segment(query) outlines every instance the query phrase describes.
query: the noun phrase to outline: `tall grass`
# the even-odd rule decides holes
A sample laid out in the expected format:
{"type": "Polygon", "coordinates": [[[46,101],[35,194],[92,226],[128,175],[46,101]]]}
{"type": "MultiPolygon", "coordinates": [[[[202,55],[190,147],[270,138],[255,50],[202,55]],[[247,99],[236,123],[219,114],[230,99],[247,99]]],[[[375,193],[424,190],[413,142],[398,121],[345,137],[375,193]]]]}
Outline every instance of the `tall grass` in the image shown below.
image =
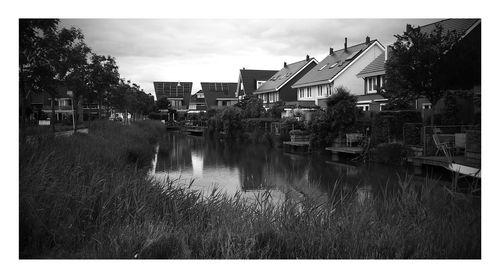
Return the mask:
{"type": "Polygon", "coordinates": [[[169,181],[165,184],[158,184],[146,177],[147,167],[153,153],[153,144],[161,135],[160,127],[149,121],[127,126],[104,122],[94,124],[89,135],[76,135],[69,138],[51,138],[33,145],[21,145],[20,150],[20,258],[480,258],[480,205],[472,196],[464,195],[458,198],[438,185],[429,183],[425,186],[416,186],[409,177],[401,177],[399,189],[388,192],[383,192],[359,202],[355,201],[356,193],[338,183],[330,195],[331,202],[320,204],[307,198],[298,202],[286,200],[278,205],[273,203],[269,193],[259,195],[256,202],[249,203],[238,194],[230,197],[215,190],[209,198],[194,191],[176,186],[175,181],[169,181]]]}

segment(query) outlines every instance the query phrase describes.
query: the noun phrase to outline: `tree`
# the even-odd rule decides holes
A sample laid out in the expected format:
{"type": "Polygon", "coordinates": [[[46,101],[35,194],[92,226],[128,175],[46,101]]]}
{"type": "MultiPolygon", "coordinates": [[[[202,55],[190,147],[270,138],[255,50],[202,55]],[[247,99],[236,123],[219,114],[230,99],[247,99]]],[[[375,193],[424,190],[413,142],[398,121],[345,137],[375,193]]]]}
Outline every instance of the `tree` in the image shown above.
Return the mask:
{"type": "Polygon", "coordinates": [[[431,124],[433,124],[434,118],[434,109],[437,102],[444,94],[446,87],[443,81],[446,73],[443,69],[441,62],[446,54],[457,40],[457,35],[449,33],[444,33],[442,27],[438,25],[433,32],[429,34],[420,32],[420,28],[414,28],[409,25],[406,32],[402,35],[396,35],[397,40],[392,49],[391,55],[386,63],[386,83],[385,90],[382,94],[386,97],[392,100],[409,101],[422,97],[428,98],[432,105],[431,124]]]}
{"type": "Polygon", "coordinates": [[[243,99],[238,102],[235,106],[242,109],[242,113],[241,114],[242,118],[257,118],[261,116],[261,115],[265,113],[265,109],[264,109],[262,100],[258,98],[255,96],[247,96],[245,95],[243,99]]]}
{"type": "Polygon", "coordinates": [[[50,41],[54,36],[57,31],[58,19],[19,19],[19,101],[21,113],[21,119],[20,124],[23,137],[26,125],[26,114],[28,110],[29,102],[33,94],[40,94],[47,91],[51,91],[55,73],[53,69],[53,61],[48,46],[52,44],[50,41]]]}
{"type": "Polygon", "coordinates": [[[357,118],[358,110],[356,106],[357,101],[357,97],[351,94],[347,88],[340,86],[335,89],[335,93],[328,98],[326,103],[327,105],[327,117],[331,122],[331,130],[339,136],[342,137],[348,128],[356,123],[357,118]]]}
{"type": "Polygon", "coordinates": [[[281,118],[282,113],[284,110],[284,103],[283,101],[280,101],[276,102],[272,105],[271,106],[267,112],[268,115],[273,118],[281,118]]]}
{"type": "Polygon", "coordinates": [[[170,100],[166,97],[165,97],[158,99],[156,102],[156,107],[159,109],[164,110],[169,109],[171,108],[171,104],[170,100]]]}
{"type": "Polygon", "coordinates": [[[101,112],[102,106],[105,101],[106,96],[106,92],[110,92],[112,87],[118,84],[119,78],[118,67],[114,58],[110,56],[106,56],[94,54],[92,54],[91,58],[91,62],[89,66],[90,70],[90,74],[91,86],[96,95],[95,97],[97,101],[98,105],[98,118],[101,119],[101,112]]]}

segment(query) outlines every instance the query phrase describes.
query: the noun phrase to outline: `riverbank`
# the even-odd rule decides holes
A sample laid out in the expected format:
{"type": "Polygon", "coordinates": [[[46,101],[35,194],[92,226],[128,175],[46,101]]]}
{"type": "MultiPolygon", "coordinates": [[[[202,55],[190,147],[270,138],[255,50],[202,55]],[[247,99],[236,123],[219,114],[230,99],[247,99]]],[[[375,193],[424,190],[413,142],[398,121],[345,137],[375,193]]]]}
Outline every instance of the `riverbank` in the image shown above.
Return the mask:
{"type": "Polygon", "coordinates": [[[305,198],[300,204],[288,200],[278,206],[273,205],[268,194],[261,194],[257,203],[247,203],[238,195],[232,197],[216,192],[206,199],[196,192],[178,187],[171,180],[165,184],[154,183],[146,174],[154,151],[153,143],[160,140],[164,127],[155,122],[145,121],[126,126],[110,122],[94,122],[88,135],[77,135],[66,138],[47,138],[33,145],[20,145],[20,258],[481,258],[481,220],[480,199],[467,195],[450,193],[436,183],[418,187],[408,178],[401,180],[399,188],[378,194],[359,202],[353,202],[354,192],[336,183],[328,203],[321,204],[305,198]]]}

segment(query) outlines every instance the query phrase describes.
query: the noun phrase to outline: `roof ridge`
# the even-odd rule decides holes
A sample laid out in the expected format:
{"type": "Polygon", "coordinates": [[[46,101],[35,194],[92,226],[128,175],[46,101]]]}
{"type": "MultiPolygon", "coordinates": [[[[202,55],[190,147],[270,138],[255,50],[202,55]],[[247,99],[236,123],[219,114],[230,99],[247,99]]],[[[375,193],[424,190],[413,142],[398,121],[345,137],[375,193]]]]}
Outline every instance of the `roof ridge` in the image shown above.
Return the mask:
{"type": "Polygon", "coordinates": [[[421,26],[420,25],[418,26],[419,28],[426,27],[428,26],[437,24],[445,21],[457,19],[459,20],[462,19],[468,19],[475,20],[476,22],[480,20],[480,18],[449,18],[441,20],[435,22],[426,24],[421,26]]]}
{"type": "Polygon", "coordinates": [[[245,70],[261,71],[279,71],[277,70],[270,70],[264,69],[266,70],[258,69],[248,69],[244,68],[246,69],[240,69],[240,71],[245,70]]]}
{"type": "MultiPolygon", "coordinates": [[[[347,47],[347,49],[359,46],[365,44],[366,44],[366,42],[362,42],[354,45],[350,45],[352,46],[347,47]]],[[[377,42],[381,43],[377,40],[379,39],[373,39],[375,40],[371,40],[369,44],[366,46],[368,46],[377,41],[377,42]]],[[[332,51],[335,53],[336,52],[346,50],[343,48],[341,48],[337,50],[332,51]]]]}
{"type": "MultiPolygon", "coordinates": [[[[287,63],[287,66],[293,65],[301,62],[307,62],[307,60],[305,59],[303,60],[302,60],[295,62],[291,63],[287,63]]],[[[314,57],[311,57],[310,60],[314,59],[314,57]]]]}

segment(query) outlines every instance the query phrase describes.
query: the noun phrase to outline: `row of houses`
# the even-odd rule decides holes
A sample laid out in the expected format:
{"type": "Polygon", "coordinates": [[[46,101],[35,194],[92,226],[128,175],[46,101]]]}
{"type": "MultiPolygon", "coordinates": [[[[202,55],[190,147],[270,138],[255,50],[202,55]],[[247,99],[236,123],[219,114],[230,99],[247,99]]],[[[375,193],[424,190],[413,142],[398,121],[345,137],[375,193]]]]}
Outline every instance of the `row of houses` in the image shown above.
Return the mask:
{"type": "MultiPolygon", "coordinates": [[[[387,100],[378,93],[385,87],[385,63],[391,54],[391,48],[383,46],[378,40],[366,37],[365,41],[350,45],[346,37],[343,48],[339,49],[330,48],[327,55],[320,62],[307,54],[304,60],[289,63],[285,62],[280,70],[270,70],[240,69],[237,83],[225,82],[201,82],[202,89],[191,96],[192,82],[153,82],[157,98],[167,97],[171,100],[173,108],[190,113],[194,113],[211,108],[229,106],[236,103],[245,96],[256,96],[263,101],[263,105],[267,108],[279,101],[284,103],[286,112],[296,108],[307,110],[312,110],[326,107],[326,99],[334,93],[336,88],[342,86],[349,89],[352,94],[358,96],[357,106],[364,111],[382,111],[387,100]]],[[[480,35],[480,19],[449,19],[419,27],[422,33],[431,33],[438,26],[442,27],[444,32],[455,32],[463,38],[470,36],[475,33],[480,35]]],[[[427,110],[431,108],[431,104],[424,97],[415,101],[415,109],[427,110]]]]}

